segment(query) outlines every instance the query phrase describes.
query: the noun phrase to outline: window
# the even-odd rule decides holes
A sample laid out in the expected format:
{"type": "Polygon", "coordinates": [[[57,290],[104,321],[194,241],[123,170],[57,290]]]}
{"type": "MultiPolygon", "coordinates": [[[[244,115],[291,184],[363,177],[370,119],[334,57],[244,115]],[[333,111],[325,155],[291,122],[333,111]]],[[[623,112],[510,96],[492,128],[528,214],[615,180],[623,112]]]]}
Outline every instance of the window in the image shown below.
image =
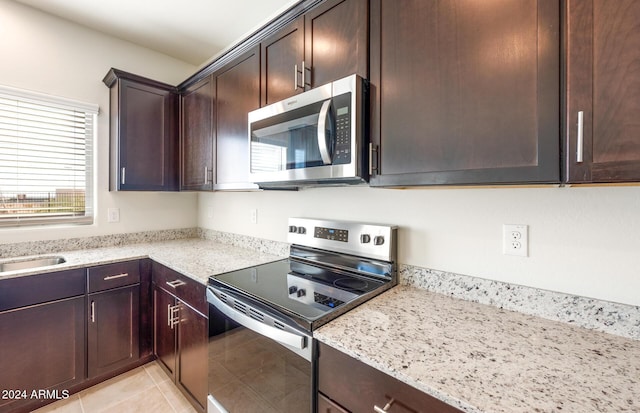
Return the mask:
{"type": "Polygon", "coordinates": [[[0,86],[0,227],[67,223],[88,224],[93,222],[93,147],[98,106],[47,95],[0,86]]]}

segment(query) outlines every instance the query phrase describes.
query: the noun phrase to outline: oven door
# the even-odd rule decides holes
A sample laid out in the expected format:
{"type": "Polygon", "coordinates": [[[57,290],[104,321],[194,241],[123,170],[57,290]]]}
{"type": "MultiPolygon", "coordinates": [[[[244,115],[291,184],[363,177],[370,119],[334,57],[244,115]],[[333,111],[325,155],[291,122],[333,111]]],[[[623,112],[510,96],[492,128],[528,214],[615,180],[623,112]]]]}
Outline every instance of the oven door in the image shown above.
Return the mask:
{"type": "Polygon", "coordinates": [[[229,291],[209,286],[206,291],[209,304],[209,338],[208,413],[315,412],[313,340],[311,336],[291,326],[285,317],[251,300],[229,291]]]}

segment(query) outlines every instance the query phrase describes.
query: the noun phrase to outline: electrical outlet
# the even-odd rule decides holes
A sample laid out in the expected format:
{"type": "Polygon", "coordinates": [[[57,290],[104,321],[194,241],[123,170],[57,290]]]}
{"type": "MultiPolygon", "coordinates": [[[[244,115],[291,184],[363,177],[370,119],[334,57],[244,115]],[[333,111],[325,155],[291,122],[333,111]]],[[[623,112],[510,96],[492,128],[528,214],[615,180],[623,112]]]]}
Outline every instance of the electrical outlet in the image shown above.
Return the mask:
{"type": "Polygon", "coordinates": [[[503,224],[503,254],[528,257],[528,225],[513,225],[503,224]]]}
{"type": "Polygon", "coordinates": [[[252,224],[257,224],[257,218],[258,213],[257,209],[251,209],[250,214],[250,220],[252,224]]]}
{"type": "Polygon", "coordinates": [[[108,222],[111,223],[116,223],[120,221],[120,212],[119,208],[108,208],[108,222]]]}

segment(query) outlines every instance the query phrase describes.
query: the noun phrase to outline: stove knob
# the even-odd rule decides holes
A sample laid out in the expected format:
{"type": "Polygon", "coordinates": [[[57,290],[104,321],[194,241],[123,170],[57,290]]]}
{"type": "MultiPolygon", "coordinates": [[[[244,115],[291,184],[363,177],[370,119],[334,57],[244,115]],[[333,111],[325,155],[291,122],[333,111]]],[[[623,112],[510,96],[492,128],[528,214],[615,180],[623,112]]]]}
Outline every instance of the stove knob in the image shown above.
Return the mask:
{"type": "Polygon", "coordinates": [[[360,238],[360,242],[363,244],[369,243],[371,240],[371,238],[369,234],[361,234],[360,238]]]}
{"type": "Polygon", "coordinates": [[[297,230],[298,233],[301,234],[306,234],[306,228],[304,227],[298,227],[297,230]]]}
{"type": "Polygon", "coordinates": [[[297,297],[302,297],[306,295],[306,291],[304,289],[300,289],[298,290],[297,291],[297,297]]]}
{"type": "Polygon", "coordinates": [[[298,229],[296,226],[291,225],[290,227],[289,225],[289,232],[292,233],[296,233],[298,229]]]}
{"type": "Polygon", "coordinates": [[[384,237],[382,236],[375,236],[374,239],[374,245],[383,245],[385,241],[384,237]]]}
{"type": "Polygon", "coordinates": [[[297,286],[290,286],[288,290],[289,292],[289,294],[293,294],[297,292],[298,290],[297,286]]]}

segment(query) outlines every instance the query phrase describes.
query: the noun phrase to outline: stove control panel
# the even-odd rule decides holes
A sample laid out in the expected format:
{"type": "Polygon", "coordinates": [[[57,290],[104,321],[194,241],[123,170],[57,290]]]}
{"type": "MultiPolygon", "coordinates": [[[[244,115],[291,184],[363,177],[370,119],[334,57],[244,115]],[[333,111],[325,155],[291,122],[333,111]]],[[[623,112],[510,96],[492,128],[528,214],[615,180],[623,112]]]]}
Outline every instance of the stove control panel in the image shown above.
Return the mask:
{"type": "Polygon", "coordinates": [[[387,225],[369,224],[346,221],[333,221],[304,218],[290,218],[288,224],[288,234],[287,241],[294,244],[317,248],[371,258],[395,262],[396,256],[396,239],[397,227],[387,225]]]}

